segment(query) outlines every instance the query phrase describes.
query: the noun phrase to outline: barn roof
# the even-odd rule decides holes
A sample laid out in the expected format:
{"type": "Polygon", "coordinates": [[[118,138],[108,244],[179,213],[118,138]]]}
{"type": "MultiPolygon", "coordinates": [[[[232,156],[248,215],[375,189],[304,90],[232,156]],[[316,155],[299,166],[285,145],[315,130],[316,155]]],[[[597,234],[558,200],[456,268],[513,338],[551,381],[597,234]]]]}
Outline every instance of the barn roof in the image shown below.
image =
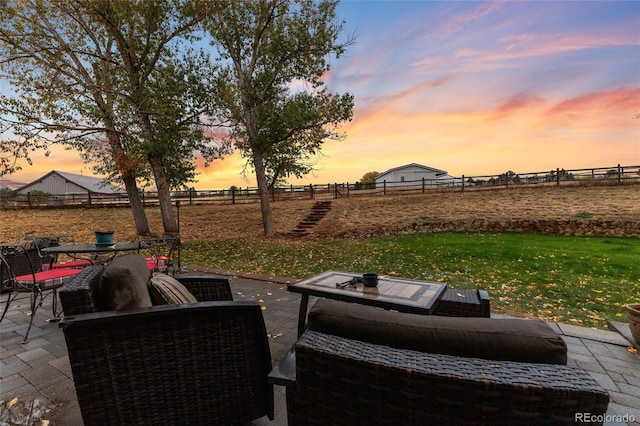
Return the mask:
{"type": "Polygon", "coordinates": [[[125,192],[124,190],[113,185],[104,183],[103,179],[95,177],[76,174],[53,170],[52,171],[28,184],[21,187],[15,191],[19,191],[32,185],[35,183],[42,181],[53,175],[57,175],[70,182],[71,182],[87,191],[104,194],[121,193],[125,192]]]}
{"type": "Polygon", "coordinates": [[[426,166],[416,163],[412,163],[393,168],[386,171],[380,174],[377,178],[377,179],[381,177],[382,176],[389,174],[396,171],[411,167],[415,167],[428,171],[434,172],[436,175],[447,174],[447,172],[442,170],[426,166]]]}

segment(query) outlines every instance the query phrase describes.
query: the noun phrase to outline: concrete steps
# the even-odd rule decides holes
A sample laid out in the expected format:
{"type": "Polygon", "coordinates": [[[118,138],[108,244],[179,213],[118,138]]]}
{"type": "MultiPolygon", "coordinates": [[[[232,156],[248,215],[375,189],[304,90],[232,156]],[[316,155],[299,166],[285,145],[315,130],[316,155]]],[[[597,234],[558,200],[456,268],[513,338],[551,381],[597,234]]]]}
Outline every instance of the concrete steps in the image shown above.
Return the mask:
{"type": "Polygon", "coordinates": [[[331,210],[332,204],[332,200],[321,200],[315,202],[311,209],[310,213],[288,234],[292,236],[301,236],[308,235],[311,229],[317,225],[326,215],[331,210]]]}

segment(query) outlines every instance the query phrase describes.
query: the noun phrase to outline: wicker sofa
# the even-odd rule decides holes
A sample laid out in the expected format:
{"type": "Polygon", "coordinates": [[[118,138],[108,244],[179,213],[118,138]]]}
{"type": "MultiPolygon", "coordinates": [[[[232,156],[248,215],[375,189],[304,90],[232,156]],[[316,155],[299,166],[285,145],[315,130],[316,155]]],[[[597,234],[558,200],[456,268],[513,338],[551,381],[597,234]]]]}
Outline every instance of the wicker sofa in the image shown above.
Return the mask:
{"type": "Polygon", "coordinates": [[[187,304],[155,306],[124,311],[99,311],[101,305],[99,289],[104,266],[98,265],[86,268],[60,290],[60,298],[66,316],[60,324],[64,332],[79,404],[85,425],[229,424],[241,424],[266,415],[273,420],[273,387],[266,381],[271,362],[265,326],[259,303],[233,301],[228,281],[225,277],[207,276],[186,276],[177,278],[199,302],[187,304]]]}
{"type": "Polygon", "coordinates": [[[605,414],[609,398],[604,389],[582,369],[566,366],[566,345],[545,323],[526,320],[501,320],[482,318],[431,317],[385,311],[370,307],[320,299],[311,310],[307,329],[297,342],[293,350],[277,364],[270,376],[273,383],[286,385],[288,420],[290,426],[303,424],[368,425],[386,424],[391,425],[513,425],[575,424],[575,413],[605,414]]]}

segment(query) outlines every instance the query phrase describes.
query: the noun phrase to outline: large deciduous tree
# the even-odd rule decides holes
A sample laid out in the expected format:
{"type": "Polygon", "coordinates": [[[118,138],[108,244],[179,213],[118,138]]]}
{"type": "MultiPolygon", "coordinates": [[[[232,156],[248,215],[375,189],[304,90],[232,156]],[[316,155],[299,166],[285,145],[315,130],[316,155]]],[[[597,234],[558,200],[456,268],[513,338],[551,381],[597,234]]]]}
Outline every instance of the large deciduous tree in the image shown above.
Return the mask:
{"type": "Polygon", "coordinates": [[[199,2],[140,0],[136,1],[100,2],[87,2],[87,9],[105,29],[114,41],[123,73],[123,85],[126,89],[128,102],[138,131],[137,136],[141,143],[139,147],[147,159],[157,188],[165,232],[177,232],[170,199],[170,190],[176,183],[183,184],[193,180],[195,166],[191,161],[194,151],[199,151],[208,159],[215,158],[224,151],[224,146],[211,146],[212,139],[203,132],[204,121],[210,116],[212,103],[216,101],[210,95],[212,89],[207,83],[213,81],[214,69],[210,64],[207,56],[190,48],[186,43],[192,43],[198,39],[194,30],[207,14],[225,6],[226,2],[199,2]]]}
{"type": "Polygon", "coordinates": [[[114,89],[113,64],[109,57],[111,41],[94,23],[82,16],[75,17],[75,5],[68,2],[53,4],[36,1],[26,1],[0,8],[2,27],[0,31],[1,77],[10,82],[16,93],[14,97],[4,94],[0,95],[0,108],[3,127],[10,128],[9,139],[3,140],[1,149],[5,156],[13,160],[13,167],[3,167],[2,173],[10,173],[20,168],[15,161],[23,159],[30,163],[29,152],[36,149],[47,151],[51,142],[77,147],[81,152],[91,142],[95,149],[94,153],[101,153],[105,162],[113,161],[115,165],[108,168],[117,172],[125,186],[131,206],[137,233],[141,235],[150,233],[148,222],[137,187],[138,163],[128,150],[123,133],[119,131],[115,109],[121,97],[114,89]]]}
{"type": "Polygon", "coordinates": [[[97,169],[123,181],[130,199],[138,233],[146,233],[138,220],[144,214],[135,181],[152,176],[158,191],[165,232],[176,232],[177,226],[171,206],[170,190],[192,180],[195,174],[194,151],[200,151],[208,159],[214,158],[218,152],[203,131],[211,102],[207,82],[212,81],[213,68],[205,55],[186,47],[180,48],[180,42],[192,42],[199,23],[208,11],[225,3],[141,0],[101,1],[90,2],[79,0],[25,0],[1,9],[0,50],[3,54],[2,75],[16,88],[18,96],[1,98],[3,119],[11,120],[14,133],[23,139],[13,141],[23,148],[51,141],[68,145],[82,152],[86,158],[98,161],[97,169]]]}
{"type": "Polygon", "coordinates": [[[344,23],[336,20],[336,1],[322,0],[262,0],[258,1],[237,1],[211,15],[209,26],[214,45],[218,48],[221,65],[217,95],[220,119],[231,126],[230,138],[248,160],[256,174],[265,236],[276,235],[270,204],[268,175],[273,183],[285,174],[301,175],[312,169],[308,160],[311,155],[318,153],[325,139],[342,139],[338,126],[352,117],[353,97],[349,94],[332,94],[325,88],[322,77],[330,68],[329,60],[333,57],[339,58],[351,40],[337,41],[344,23]]]}

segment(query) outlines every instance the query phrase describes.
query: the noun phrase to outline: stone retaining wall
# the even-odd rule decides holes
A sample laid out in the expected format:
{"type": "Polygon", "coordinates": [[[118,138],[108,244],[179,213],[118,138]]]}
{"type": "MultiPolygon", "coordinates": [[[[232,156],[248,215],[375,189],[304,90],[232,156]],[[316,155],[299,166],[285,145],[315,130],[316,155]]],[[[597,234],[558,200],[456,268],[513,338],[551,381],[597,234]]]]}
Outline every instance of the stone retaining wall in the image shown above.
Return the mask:
{"type": "Polygon", "coordinates": [[[600,220],[579,219],[563,220],[502,220],[470,219],[472,220],[441,221],[435,222],[413,223],[411,228],[404,233],[445,232],[502,232],[507,231],[537,233],[560,235],[593,236],[615,236],[640,237],[640,222],[613,220],[604,221],[600,220]]]}

